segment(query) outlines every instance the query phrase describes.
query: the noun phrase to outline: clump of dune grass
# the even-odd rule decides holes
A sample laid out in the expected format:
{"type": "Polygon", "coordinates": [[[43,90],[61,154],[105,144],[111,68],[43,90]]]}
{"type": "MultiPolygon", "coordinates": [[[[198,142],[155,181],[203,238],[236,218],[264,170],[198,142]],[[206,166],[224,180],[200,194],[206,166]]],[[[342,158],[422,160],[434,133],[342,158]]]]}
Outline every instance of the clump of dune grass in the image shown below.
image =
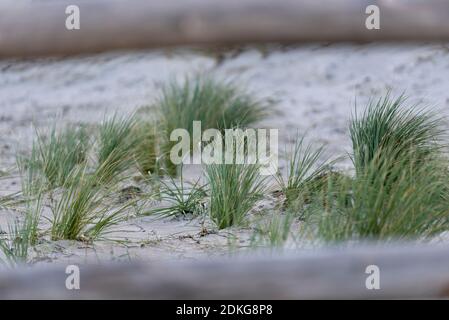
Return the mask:
{"type": "Polygon", "coordinates": [[[259,172],[260,166],[257,164],[211,164],[204,167],[209,184],[210,196],[210,217],[220,229],[236,225],[237,226],[242,225],[248,213],[261,198],[267,189],[266,177],[260,176],[259,172]]]}
{"type": "Polygon", "coordinates": [[[98,162],[97,175],[100,179],[97,183],[105,183],[109,182],[123,172],[130,168],[133,161],[133,157],[138,140],[135,130],[137,121],[134,115],[126,117],[119,117],[116,114],[109,119],[104,120],[99,129],[98,143],[97,158],[98,162]]]}
{"type": "MultiPolygon", "coordinates": [[[[52,240],[58,240],[62,239],[75,240],[91,241],[103,236],[110,230],[110,228],[126,218],[126,211],[133,202],[127,202],[117,207],[114,203],[114,196],[118,196],[113,191],[111,186],[106,191],[97,181],[105,181],[104,177],[100,176],[98,172],[94,174],[89,174],[86,167],[81,167],[76,170],[74,170],[59,194],[56,195],[51,205],[52,216],[51,236],[52,240]]],[[[110,173],[101,172],[110,177],[110,173]]]]}
{"type": "Polygon", "coordinates": [[[283,247],[289,238],[293,236],[292,227],[293,223],[296,219],[296,215],[292,210],[288,210],[283,213],[275,211],[266,219],[258,223],[254,232],[251,239],[251,244],[254,246],[268,246],[274,248],[279,248],[283,247]]]}
{"type": "Polygon", "coordinates": [[[154,174],[158,175],[161,171],[160,164],[160,135],[158,132],[158,125],[152,121],[139,121],[135,129],[135,133],[137,141],[134,151],[134,156],[139,172],[144,176],[150,176],[154,174]]]}
{"type": "Polygon", "coordinates": [[[287,156],[287,178],[286,180],[280,172],[275,176],[277,181],[286,198],[285,202],[286,208],[296,202],[300,205],[309,201],[312,196],[324,186],[323,184],[327,176],[332,173],[330,169],[333,162],[327,160],[322,160],[324,147],[315,148],[310,144],[306,144],[303,137],[297,135],[294,146],[287,156]]]}
{"type": "Polygon", "coordinates": [[[26,158],[22,157],[19,164],[28,171],[29,178],[35,181],[40,181],[38,175],[42,175],[47,180],[48,188],[55,188],[63,185],[73,169],[78,165],[86,161],[87,154],[89,147],[89,141],[87,132],[84,127],[75,128],[69,127],[60,132],[54,127],[48,136],[44,136],[41,132],[37,132],[37,138],[32,147],[31,155],[26,158]]]}
{"type": "Polygon", "coordinates": [[[33,171],[33,168],[28,169],[24,166],[23,157],[17,157],[17,163],[21,179],[22,192],[9,195],[0,198],[0,207],[6,209],[17,209],[19,204],[24,204],[23,217],[16,217],[13,221],[8,223],[7,237],[0,239],[0,249],[3,254],[3,260],[0,256],[0,261],[10,266],[14,266],[27,263],[29,248],[37,244],[39,237],[39,225],[44,203],[44,194],[47,187],[47,183],[38,172],[33,171]]]}
{"type": "Polygon", "coordinates": [[[376,156],[381,156],[384,154],[378,150],[386,149],[386,152],[392,152],[399,158],[403,155],[412,152],[414,161],[421,161],[429,157],[432,153],[437,152],[443,147],[442,142],[444,138],[444,132],[442,129],[442,119],[436,115],[432,110],[415,105],[408,105],[406,98],[402,95],[394,99],[388,93],[386,96],[377,100],[371,100],[365,110],[361,115],[357,115],[357,109],[351,121],[350,128],[350,134],[353,152],[352,159],[357,172],[361,170],[372,162],[376,160],[376,156]]]}
{"type": "MultiPolygon", "coordinates": [[[[0,262],[5,265],[12,267],[22,264],[26,263],[27,261],[29,245],[29,239],[27,238],[28,232],[17,218],[14,222],[8,224],[8,229],[6,237],[0,240],[0,250],[3,256],[0,256],[0,262]]],[[[4,231],[1,233],[5,233],[4,231]]]]}
{"type": "MultiPolygon", "coordinates": [[[[223,131],[225,129],[237,127],[248,127],[261,120],[267,115],[267,107],[265,103],[256,99],[242,88],[230,82],[222,81],[213,78],[209,76],[195,76],[197,77],[187,78],[182,85],[173,81],[163,88],[162,95],[156,104],[159,111],[166,138],[166,142],[163,147],[163,153],[168,155],[172,146],[176,143],[169,140],[170,133],[176,129],[186,129],[192,137],[193,133],[193,121],[200,121],[202,130],[213,128],[223,131]]],[[[172,174],[176,172],[176,168],[173,164],[167,163],[166,166],[172,174]]],[[[169,157],[165,157],[166,162],[170,162],[169,157]]],[[[192,149],[199,147],[191,145],[192,149]]]]}
{"type": "Polygon", "coordinates": [[[377,240],[402,239],[427,239],[449,229],[449,210],[447,205],[449,197],[449,174],[444,146],[440,143],[444,133],[441,128],[441,120],[431,112],[412,106],[407,109],[402,96],[393,101],[388,95],[374,103],[370,103],[362,117],[354,118],[351,124],[351,138],[353,142],[353,152],[352,157],[356,171],[354,179],[329,179],[327,187],[307,209],[308,213],[306,229],[325,241],[341,241],[351,239],[373,239],[377,240]]]}
{"type": "Polygon", "coordinates": [[[178,182],[173,178],[169,176],[168,181],[160,180],[160,187],[159,191],[160,195],[160,200],[168,204],[162,207],[153,209],[150,213],[163,217],[182,216],[190,215],[195,216],[202,214],[204,211],[204,200],[207,194],[206,186],[200,184],[198,179],[195,183],[187,183],[184,179],[181,168],[180,178],[178,182]]]}
{"type": "Polygon", "coordinates": [[[168,132],[178,128],[182,128],[188,130],[192,135],[193,125],[193,121],[201,121],[202,128],[203,130],[211,128],[222,130],[227,128],[240,127],[247,127],[263,119],[266,114],[267,110],[266,106],[240,87],[229,82],[220,81],[208,76],[198,76],[191,78],[187,78],[181,86],[176,82],[172,82],[163,88],[163,93],[157,104],[168,132]]]}
{"type": "Polygon", "coordinates": [[[35,197],[31,199],[27,199],[25,207],[25,218],[23,222],[23,225],[22,229],[26,231],[28,241],[31,246],[36,245],[38,240],[39,234],[39,224],[41,217],[42,212],[44,203],[44,195],[43,191],[39,191],[35,197]]]}
{"type": "Polygon", "coordinates": [[[41,216],[43,204],[43,194],[41,192],[35,199],[27,200],[26,204],[24,217],[22,221],[17,218],[8,224],[8,229],[7,236],[0,240],[0,250],[3,254],[3,257],[0,256],[0,262],[13,267],[18,265],[27,263],[28,261],[29,248],[37,243],[39,235],[39,231],[38,227],[41,216]]]}
{"type": "Polygon", "coordinates": [[[40,162],[38,153],[35,148],[33,148],[30,155],[25,156],[20,154],[16,154],[16,165],[19,173],[21,185],[21,191],[16,194],[9,196],[15,199],[17,195],[21,195],[21,199],[16,199],[20,202],[25,202],[36,197],[36,196],[41,197],[44,193],[50,189],[49,187],[47,178],[43,175],[40,166],[37,164],[40,162]]]}
{"type": "Polygon", "coordinates": [[[399,160],[388,155],[376,155],[377,163],[372,162],[363,168],[353,180],[347,180],[343,183],[331,181],[327,190],[308,210],[312,214],[308,222],[315,226],[318,237],[327,241],[340,241],[352,239],[373,239],[377,240],[404,239],[424,239],[433,237],[449,228],[449,209],[447,205],[449,198],[449,177],[446,165],[446,159],[430,158],[418,165],[414,159],[407,158],[399,160]]]}

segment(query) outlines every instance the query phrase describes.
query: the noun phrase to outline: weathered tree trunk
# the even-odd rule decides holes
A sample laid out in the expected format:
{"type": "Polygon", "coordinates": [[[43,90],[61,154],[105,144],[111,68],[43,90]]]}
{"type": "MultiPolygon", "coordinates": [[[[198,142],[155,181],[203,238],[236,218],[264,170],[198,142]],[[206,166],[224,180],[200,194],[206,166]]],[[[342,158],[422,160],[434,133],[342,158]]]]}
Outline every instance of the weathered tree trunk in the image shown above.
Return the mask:
{"type": "Polygon", "coordinates": [[[402,40],[449,40],[449,2],[445,0],[301,0],[230,0],[222,1],[200,0],[142,0],[128,1],[98,0],[94,1],[70,0],[71,1],[21,3],[19,0],[0,3],[0,57],[35,56],[43,55],[91,53],[115,49],[133,49],[162,46],[236,44],[252,42],[353,41],[402,40]],[[67,30],[65,26],[67,5],[78,5],[80,9],[80,30],[67,30]],[[380,8],[380,30],[368,30],[365,26],[367,15],[365,11],[367,6],[375,4],[380,8]]]}
{"type": "Polygon", "coordinates": [[[152,264],[134,263],[130,264],[80,267],[80,290],[67,290],[65,286],[65,265],[53,265],[47,269],[39,268],[30,268],[0,273],[0,298],[45,298],[56,299],[75,298],[88,299],[92,298],[153,299],[299,299],[326,298],[346,299],[355,298],[438,298],[449,297],[449,245],[417,247],[404,246],[384,247],[368,246],[344,249],[330,249],[273,257],[245,257],[210,261],[184,262],[180,261],[152,264]],[[377,265],[380,271],[380,290],[368,290],[365,284],[368,276],[365,272],[368,265],[377,265]]]}

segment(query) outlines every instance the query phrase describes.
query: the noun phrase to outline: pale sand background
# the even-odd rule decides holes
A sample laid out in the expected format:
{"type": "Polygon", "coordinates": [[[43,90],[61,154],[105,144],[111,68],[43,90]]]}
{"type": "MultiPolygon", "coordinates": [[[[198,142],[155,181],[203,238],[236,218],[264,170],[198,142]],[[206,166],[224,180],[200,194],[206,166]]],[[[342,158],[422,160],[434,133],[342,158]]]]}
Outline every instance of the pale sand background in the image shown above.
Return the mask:
{"type": "MultiPolygon", "coordinates": [[[[316,44],[284,48],[265,47],[234,50],[226,54],[221,62],[211,55],[189,50],[144,51],[135,53],[111,53],[93,56],[33,61],[0,61],[0,168],[6,169],[14,165],[16,148],[28,148],[34,136],[33,123],[40,127],[45,127],[53,123],[55,118],[64,123],[82,122],[97,123],[112,112],[129,113],[141,106],[150,105],[158,94],[162,83],[173,78],[182,79],[186,74],[205,73],[238,81],[259,97],[268,99],[275,104],[275,113],[258,127],[280,128],[281,150],[298,129],[302,133],[307,131],[309,139],[318,144],[324,142],[330,155],[341,155],[348,151],[350,146],[347,129],[348,121],[356,103],[362,108],[371,96],[380,95],[391,89],[394,94],[406,93],[412,102],[422,102],[435,108],[442,114],[449,115],[449,46],[440,44],[373,45],[326,45],[316,44]]],[[[37,247],[36,261],[88,261],[142,258],[154,260],[176,257],[181,258],[194,258],[227,253],[230,234],[239,236],[230,247],[246,247],[252,231],[248,229],[223,231],[202,237],[198,233],[202,230],[199,221],[182,220],[156,221],[151,218],[139,218],[128,221],[120,228],[131,231],[119,234],[128,239],[127,245],[99,241],[94,247],[65,241],[50,244],[45,242],[37,247]]],[[[3,193],[18,189],[17,179],[0,181],[0,189],[3,193]]],[[[0,212],[0,224],[4,226],[8,212],[0,212]]],[[[346,160],[340,166],[350,169],[350,162],[346,160]]],[[[269,201],[261,206],[271,206],[269,201]]]]}

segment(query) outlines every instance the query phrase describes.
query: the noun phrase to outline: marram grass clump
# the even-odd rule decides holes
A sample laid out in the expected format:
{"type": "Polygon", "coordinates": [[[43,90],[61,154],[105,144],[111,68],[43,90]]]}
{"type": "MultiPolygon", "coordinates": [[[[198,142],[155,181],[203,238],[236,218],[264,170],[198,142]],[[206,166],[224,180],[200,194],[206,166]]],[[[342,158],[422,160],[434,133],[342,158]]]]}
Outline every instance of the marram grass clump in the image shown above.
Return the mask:
{"type": "Polygon", "coordinates": [[[212,164],[206,166],[205,172],[209,183],[210,199],[210,203],[209,207],[211,219],[215,222],[218,228],[221,229],[232,226],[241,226],[245,221],[247,214],[262,197],[267,189],[266,178],[259,175],[260,166],[256,164],[212,164]]]}
{"type": "Polygon", "coordinates": [[[148,213],[163,217],[184,216],[197,216],[203,214],[205,210],[204,206],[207,193],[207,185],[201,185],[199,179],[194,183],[185,182],[181,167],[180,179],[178,181],[169,176],[166,182],[163,178],[159,181],[160,185],[159,192],[159,199],[166,204],[164,205],[153,209],[148,213]]]}
{"type": "Polygon", "coordinates": [[[138,141],[138,137],[135,133],[137,122],[137,118],[133,115],[125,117],[120,117],[116,114],[110,118],[103,121],[99,128],[98,140],[97,157],[98,164],[97,169],[97,176],[100,180],[97,183],[108,183],[122,173],[128,169],[133,161],[133,157],[138,141]]]}
{"type": "Polygon", "coordinates": [[[264,219],[256,225],[255,230],[251,238],[251,245],[254,247],[267,246],[273,248],[283,248],[289,239],[294,238],[297,233],[297,230],[293,230],[293,224],[297,218],[295,212],[290,210],[283,212],[273,211],[262,218],[264,219]]]}
{"type": "Polygon", "coordinates": [[[324,156],[324,147],[314,148],[311,144],[307,144],[304,140],[304,138],[298,135],[292,149],[286,156],[287,162],[287,180],[279,171],[276,176],[276,180],[282,191],[285,197],[284,207],[296,206],[297,207],[309,202],[312,197],[324,187],[323,183],[328,175],[332,174],[331,167],[333,162],[326,159],[323,160],[324,156]]]}
{"type": "MultiPolygon", "coordinates": [[[[201,121],[201,129],[205,130],[213,128],[222,131],[236,127],[245,128],[250,127],[267,116],[268,112],[267,103],[257,99],[243,88],[233,83],[215,79],[209,76],[197,76],[195,77],[187,77],[183,84],[173,81],[164,87],[161,96],[155,104],[160,115],[161,129],[165,137],[165,143],[162,148],[162,152],[165,156],[166,167],[170,174],[174,175],[178,172],[176,166],[172,164],[168,155],[175,142],[169,140],[170,134],[174,129],[186,129],[192,137],[193,133],[193,121],[201,121]]],[[[198,148],[192,144],[191,149],[198,148]]]]}
{"type": "Polygon", "coordinates": [[[105,235],[110,229],[110,228],[126,218],[126,210],[131,206],[132,202],[126,202],[118,206],[114,204],[113,196],[118,197],[118,192],[114,192],[116,185],[109,185],[107,189],[102,188],[98,181],[107,181],[104,177],[100,176],[98,171],[94,174],[88,174],[86,167],[81,167],[73,172],[59,194],[56,195],[50,206],[53,216],[51,221],[52,225],[50,231],[52,240],[59,240],[63,239],[88,241],[95,240],[105,235]]]}
{"type": "Polygon", "coordinates": [[[49,188],[61,187],[65,183],[71,172],[76,166],[82,164],[86,161],[89,148],[89,140],[87,130],[83,127],[76,128],[70,127],[63,130],[58,130],[54,127],[47,136],[40,132],[37,132],[37,138],[34,143],[29,157],[21,157],[19,161],[22,168],[27,170],[31,178],[38,180],[40,179],[39,175],[44,177],[49,188]]]}
{"type": "Polygon", "coordinates": [[[136,162],[139,172],[144,176],[158,175],[162,173],[161,166],[161,152],[160,147],[161,141],[161,137],[158,131],[159,127],[155,121],[138,121],[134,134],[136,135],[137,142],[134,151],[134,159],[136,162]]]}
{"type": "Polygon", "coordinates": [[[415,164],[415,159],[406,158],[402,160],[393,159],[388,155],[376,155],[377,161],[364,167],[363,171],[359,171],[354,179],[343,181],[330,181],[327,190],[320,195],[308,209],[307,224],[306,228],[318,238],[327,241],[336,241],[370,239],[374,240],[425,239],[435,236],[449,228],[449,175],[446,159],[430,159],[419,165],[415,164]]]}
{"type": "Polygon", "coordinates": [[[34,198],[29,198],[25,200],[25,208],[23,217],[19,218],[17,217],[8,223],[8,228],[6,232],[6,237],[0,239],[0,262],[13,267],[27,263],[29,258],[29,248],[37,244],[39,236],[39,224],[41,217],[43,206],[43,192],[37,192],[37,196],[34,198]]]}
{"type": "Polygon", "coordinates": [[[412,152],[414,157],[409,157],[410,160],[421,162],[434,154],[438,154],[444,147],[443,143],[445,136],[442,118],[437,116],[431,109],[421,107],[417,105],[409,105],[403,95],[393,99],[388,93],[386,96],[377,100],[371,100],[363,113],[359,116],[356,111],[351,120],[350,127],[350,136],[352,143],[352,159],[357,172],[361,171],[372,163],[377,161],[376,157],[382,156],[386,153],[392,153],[397,159],[412,152]]]}
{"type": "Polygon", "coordinates": [[[162,95],[159,99],[156,104],[161,116],[161,118],[168,132],[180,128],[186,129],[192,135],[193,125],[193,121],[201,121],[202,129],[205,130],[211,128],[222,130],[229,128],[239,127],[243,128],[248,127],[263,119],[267,114],[267,107],[265,103],[256,99],[242,88],[230,82],[221,81],[208,76],[196,76],[198,77],[186,78],[183,85],[173,81],[163,88],[162,95]]]}
{"type": "Polygon", "coordinates": [[[307,209],[308,215],[304,229],[316,238],[328,241],[334,241],[369,239],[380,240],[403,239],[428,239],[449,229],[449,178],[448,161],[445,151],[445,146],[441,143],[443,139],[442,120],[429,111],[413,106],[407,107],[402,96],[394,100],[387,96],[374,103],[370,103],[362,116],[355,117],[352,121],[350,130],[353,147],[352,157],[356,171],[353,179],[329,179],[328,185],[307,209]]]}

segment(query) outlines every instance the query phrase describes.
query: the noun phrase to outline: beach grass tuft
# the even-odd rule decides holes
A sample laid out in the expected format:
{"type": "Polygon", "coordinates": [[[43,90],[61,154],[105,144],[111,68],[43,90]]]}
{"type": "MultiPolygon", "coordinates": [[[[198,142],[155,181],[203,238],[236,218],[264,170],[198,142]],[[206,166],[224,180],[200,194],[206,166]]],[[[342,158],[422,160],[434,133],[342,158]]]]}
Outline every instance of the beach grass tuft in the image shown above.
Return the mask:
{"type": "MultiPolygon", "coordinates": [[[[193,121],[200,121],[202,130],[214,128],[223,132],[223,130],[237,127],[246,128],[262,120],[268,113],[268,108],[266,103],[253,97],[253,95],[243,88],[238,86],[233,83],[215,79],[210,76],[201,76],[187,77],[182,84],[173,81],[163,87],[162,94],[156,104],[161,120],[164,133],[165,131],[166,142],[163,148],[163,153],[167,155],[170,149],[176,143],[169,140],[169,136],[172,131],[176,129],[186,129],[192,137],[193,134],[193,121]]],[[[177,173],[176,166],[169,163],[165,165],[172,175],[177,173]]],[[[170,162],[169,158],[165,156],[166,162],[170,162]]],[[[191,145],[192,149],[199,147],[191,145]]]]}
{"type": "Polygon", "coordinates": [[[285,196],[285,206],[288,207],[296,203],[296,205],[308,202],[314,194],[324,187],[323,183],[326,177],[331,174],[332,162],[324,158],[324,147],[315,148],[310,144],[306,143],[303,136],[297,135],[293,148],[286,156],[287,162],[287,180],[279,171],[276,177],[277,182],[285,196]]]}
{"type": "Polygon", "coordinates": [[[51,230],[51,236],[52,240],[59,240],[63,239],[89,241],[96,240],[105,234],[110,228],[126,218],[126,211],[132,205],[131,201],[116,207],[113,198],[119,196],[114,191],[114,186],[110,185],[106,189],[97,181],[105,181],[104,177],[98,176],[98,172],[95,174],[89,174],[86,167],[81,167],[72,172],[67,182],[63,187],[60,194],[56,196],[51,205],[51,210],[53,214],[51,230]]]}
{"type": "Polygon", "coordinates": [[[267,179],[259,174],[260,165],[256,164],[211,164],[204,167],[209,184],[210,196],[210,205],[209,207],[211,219],[215,222],[218,228],[221,229],[232,226],[239,226],[243,224],[248,213],[253,208],[257,201],[261,199],[267,189],[267,179]]]}
{"type": "Polygon", "coordinates": [[[362,116],[353,119],[350,130],[353,147],[352,157],[356,171],[354,179],[328,179],[328,185],[308,208],[306,230],[313,233],[317,239],[334,242],[338,241],[368,239],[376,240],[409,239],[428,239],[439,234],[449,228],[449,210],[447,205],[449,197],[449,178],[448,161],[445,151],[445,146],[441,143],[444,133],[441,127],[442,120],[429,111],[413,106],[405,106],[403,97],[392,99],[387,96],[369,104],[362,116]]]}
{"type": "MultiPolygon", "coordinates": [[[[75,128],[69,127],[59,133],[54,126],[47,137],[37,130],[37,138],[34,143],[29,157],[22,157],[20,160],[20,165],[28,171],[29,179],[30,184],[34,181],[38,182],[37,187],[41,182],[38,175],[42,175],[46,180],[49,188],[55,188],[63,185],[73,169],[86,161],[89,148],[89,140],[88,135],[84,127],[75,128]]],[[[31,188],[29,191],[32,192],[31,188]]]]}
{"type": "Polygon", "coordinates": [[[139,137],[135,133],[137,122],[135,115],[120,117],[115,114],[112,117],[103,121],[99,128],[98,145],[97,155],[98,165],[96,175],[99,179],[98,183],[108,183],[132,166],[134,156],[139,137]]]}

